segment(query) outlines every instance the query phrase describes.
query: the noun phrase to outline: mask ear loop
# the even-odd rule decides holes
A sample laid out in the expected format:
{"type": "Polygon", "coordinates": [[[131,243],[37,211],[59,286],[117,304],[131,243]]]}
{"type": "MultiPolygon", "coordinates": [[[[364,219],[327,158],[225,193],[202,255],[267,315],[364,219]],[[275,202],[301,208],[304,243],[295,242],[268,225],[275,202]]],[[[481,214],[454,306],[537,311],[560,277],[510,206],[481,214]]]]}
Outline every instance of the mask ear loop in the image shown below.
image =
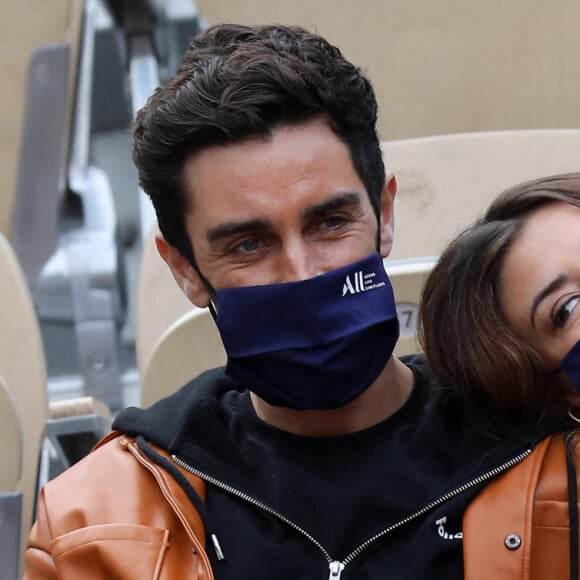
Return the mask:
{"type": "Polygon", "coordinates": [[[195,270],[199,276],[205,288],[212,297],[208,306],[209,311],[215,323],[217,321],[217,310],[215,304],[215,300],[216,292],[214,288],[211,284],[203,274],[199,268],[195,260],[192,255],[190,263],[195,270]]]}
{"type": "Polygon", "coordinates": [[[216,321],[217,323],[217,310],[216,308],[213,300],[211,300],[208,306],[208,308],[212,317],[215,323],[216,321]]]}
{"type": "MultiPolygon", "coordinates": [[[[576,416],[576,411],[574,407],[572,407],[572,406],[568,408],[568,414],[571,419],[577,423],[580,424],[580,418],[577,414],[576,416]]],[[[560,367],[556,367],[556,368],[551,370],[546,373],[547,376],[553,376],[565,371],[560,367]]]]}

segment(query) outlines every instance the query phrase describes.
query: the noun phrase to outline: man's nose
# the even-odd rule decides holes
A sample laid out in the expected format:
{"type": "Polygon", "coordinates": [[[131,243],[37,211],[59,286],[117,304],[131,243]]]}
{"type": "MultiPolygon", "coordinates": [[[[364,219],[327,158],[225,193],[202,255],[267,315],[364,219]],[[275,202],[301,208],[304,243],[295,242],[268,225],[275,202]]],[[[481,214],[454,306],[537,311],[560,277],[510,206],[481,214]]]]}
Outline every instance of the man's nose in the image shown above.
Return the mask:
{"type": "Polygon", "coordinates": [[[306,246],[308,245],[301,243],[296,243],[285,246],[281,251],[278,262],[277,277],[279,283],[305,280],[323,273],[319,266],[313,251],[306,246]]]}

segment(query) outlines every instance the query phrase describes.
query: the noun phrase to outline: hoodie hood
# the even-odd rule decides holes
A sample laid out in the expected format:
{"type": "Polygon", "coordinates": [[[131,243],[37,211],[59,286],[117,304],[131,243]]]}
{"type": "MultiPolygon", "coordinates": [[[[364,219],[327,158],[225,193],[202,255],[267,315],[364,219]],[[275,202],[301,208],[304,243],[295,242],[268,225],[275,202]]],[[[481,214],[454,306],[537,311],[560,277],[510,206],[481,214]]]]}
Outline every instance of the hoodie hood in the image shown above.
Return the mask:
{"type": "Polygon", "coordinates": [[[232,394],[241,392],[239,386],[225,374],[224,366],[203,373],[173,394],[159,401],[147,409],[132,407],[123,410],[116,416],[112,427],[133,436],[141,436],[172,454],[181,450],[185,436],[189,439],[194,433],[209,443],[224,436],[224,425],[220,420],[220,402],[232,394]]]}

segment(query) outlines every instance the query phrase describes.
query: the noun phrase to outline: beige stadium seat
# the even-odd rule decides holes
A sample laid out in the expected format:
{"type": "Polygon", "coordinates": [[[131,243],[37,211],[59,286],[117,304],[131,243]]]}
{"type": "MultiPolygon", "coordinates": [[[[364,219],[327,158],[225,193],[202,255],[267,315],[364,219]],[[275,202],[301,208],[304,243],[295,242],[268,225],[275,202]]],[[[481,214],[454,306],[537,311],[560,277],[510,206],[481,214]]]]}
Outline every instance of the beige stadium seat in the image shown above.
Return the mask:
{"type": "Polygon", "coordinates": [[[141,407],[147,407],[163,397],[170,395],[202,372],[225,364],[226,360],[225,351],[215,324],[208,310],[195,309],[189,311],[183,315],[172,325],[166,331],[157,342],[142,376],[141,385],[141,407]]]}
{"type": "Polygon", "coordinates": [[[290,2],[262,0],[196,0],[199,12],[210,24],[222,22],[299,24],[315,30],[339,46],[347,57],[367,71],[375,87],[379,103],[379,128],[382,141],[437,134],[512,129],[580,127],[580,76],[578,72],[580,3],[575,0],[513,0],[509,2],[438,0],[415,2],[404,0],[366,0],[359,2],[348,0],[294,0],[290,2]]]}
{"type": "Polygon", "coordinates": [[[394,352],[396,356],[418,353],[421,349],[416,336],[419,308],[422,290],[429,273],[436,261],[436,257],[428,258],[422,258],[393,261],[385,261],[385,266],[393,287],[399,321],[400,335],[394,352]]]}
{"type": "Polygon", "coordinates": [[[175,281],[169,269],[158,253],[155,244],[155,236],[160,232],[155,224],[144,241],[138,283],[136,317],[136,354],[139,373],[143,377],[155,345],[167,330],[171,326],[183,315],[192,310],[198,310],[185,296],[175,281]]]}
{"type": "Polygon", "coordinates": [[[396,175],[399,187],[395,203],[395,240],[390,259],[395,260],[439,255],[447,243],[465,226],[482,213],[492,200],[505,188],[522,181],[553,174],[580,170],[580,129],[554,129],[471,133],[447,135],[386,142],[382,146],[388,168],[396,175]]]}
{"type": "Polygon", "coordinates": [[[106,406],[91,398],[54,402],[48,405],[45,357],[38,322],[27,284],[13,250],[4,236],[0,233],[0,356],[0,444],[2,465],[0,471],[0,570],[9,578],[8,545],[17,545],[12,528],[20,529],[16,560],[20,564],[30,528],[35,516],[34,511],[38,487],[86,454],[98,439],[110,429],[110,418],[106,406]],[[48,448],[42,446],[46,430],[57,457],[49,458],[48,448]],[[16,494],[21,494],[17,505],[12,500],[16,494]],[[18,514],[13,510],[18,505],[18,514]]]}
{"type": "Polygon", "coordinates": [[[32,522],[37,488],[38,466],[48,408],[46,389],[46,375],[44,354],[37,320],[27,286],[13,252],[3,235],[0,232],[0,329],[0,383],[2,387],[2,417],[0,425],[2,448],[2,492],[21,492],[23,499],[22,509],[21,540],[24,547],[32,522]],[[13,415],[7,409],[8,404],[13,411],[13,415]],[[22,452],[16,453],[19,446],[22,452]]]}
{"type": "Polygon", "coordinates": [[[2,91],[0,111],[0,154],[3,161],[0,171],[0,231],[9,238],[16,190],[26,96],[29,65],[34,54],[39,48],[66,42],[70,45],[69,72],[69,91],[73,90],[79,39],[85,0],[53,0],[46,2],[35,0],[19,0],[18,2],[8,1],[2,2],[0,8],[0,69],[3,75],[2,91]]]}
{"type": "Polygon", "coordinates": [[[12,395],[4,379],[0,376],[0,421],[2,437],[2,469],[0,469],[0,494],[13,492],[16,488],[20,480],[21,474],[23,454],[23,433],[20,418],[12,395]]]}
{"type": "Polygon", "coordinates": [[[21,422],[12,396],[5,381],[0,377],[0,419],[2,442],[1,449],[2,467],[0,471],[0,570],[2,570],[2,577],[8,580],[16,580],[19,576],[19,570],[21,555],[22,503],[22,494],[16,491],[21,475],[23,456],[23,434],[21,422]]]}

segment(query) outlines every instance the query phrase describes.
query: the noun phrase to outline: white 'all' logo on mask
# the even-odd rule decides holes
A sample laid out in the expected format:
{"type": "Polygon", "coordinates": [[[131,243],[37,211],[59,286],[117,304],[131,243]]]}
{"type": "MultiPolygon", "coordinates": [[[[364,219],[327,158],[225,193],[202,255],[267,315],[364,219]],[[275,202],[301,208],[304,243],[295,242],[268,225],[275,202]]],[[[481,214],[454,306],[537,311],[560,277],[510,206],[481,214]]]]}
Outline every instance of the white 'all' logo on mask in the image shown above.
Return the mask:
{"type": "Polygon", "coordinates": [[[356,294],[377,288],[385,286],[385,282],[374,283],[374,279],[376,276],[375,272],[364,274],[361,269],[353,274],[346,276],[342,291],[343,298],[347,294],[356,294]]]}

